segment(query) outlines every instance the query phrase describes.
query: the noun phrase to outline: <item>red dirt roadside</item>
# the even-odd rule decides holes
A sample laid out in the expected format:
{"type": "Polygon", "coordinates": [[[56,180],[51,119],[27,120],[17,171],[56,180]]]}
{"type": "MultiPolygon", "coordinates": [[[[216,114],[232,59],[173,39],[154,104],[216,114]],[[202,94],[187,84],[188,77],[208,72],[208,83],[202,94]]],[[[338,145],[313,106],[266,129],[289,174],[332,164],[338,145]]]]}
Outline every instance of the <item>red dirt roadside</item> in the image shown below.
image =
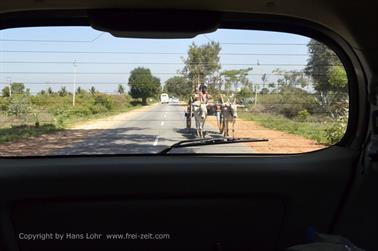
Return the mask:
{"type": "MultiPolygon", "coordinates": [[[[313,151],[325,148],[326,146],[320,144],[313,140],[310,140],[300,136],[294,135],[280,131],[269,129],[259,125],[253,121],[248,121],[237,119],[235,126],[235,137],[266,138],[270,140],[266,142],[246,143],[253,148],[256,153],[301,153],[313,151]]],[[[217,128],[217,124],[215,116],[208,116],[208,122],[215,128],[217,128]]],[[[232,135],[230,130],[230,137],[232,135]]]]}

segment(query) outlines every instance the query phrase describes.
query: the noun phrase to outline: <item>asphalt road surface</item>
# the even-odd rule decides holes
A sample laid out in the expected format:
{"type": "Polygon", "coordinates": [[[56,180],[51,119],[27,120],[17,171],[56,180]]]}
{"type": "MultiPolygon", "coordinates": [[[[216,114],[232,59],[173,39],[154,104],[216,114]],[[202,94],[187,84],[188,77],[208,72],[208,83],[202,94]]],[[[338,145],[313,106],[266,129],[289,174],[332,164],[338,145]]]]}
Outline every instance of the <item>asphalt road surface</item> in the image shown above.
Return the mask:
{"type": "MultiPolygon", "coordinates": [[[[188,130],[185,127],[184,107],[177,104],[159,104],[140,111],[134,111],[132,115],[119,118],[118,121],[110,121],[105,130],[99,130],[99,133],[94,136],[86,138],[81,141],[60,150],[55,154],[62,155],[105,154],[153,154],[158,152],[181,140],[192,139],[196,138],[194,118],[192,121],[192,129],[188,130]]],[[[242,143],[236,144],[218,145],[173,149],[170,153],[253,153],[253,149],[242,143]]],[[[217,129],[212,127],[207,123],[205,129],[207,133],[206,137],[222,137],[219,133],[217,129]]]]}

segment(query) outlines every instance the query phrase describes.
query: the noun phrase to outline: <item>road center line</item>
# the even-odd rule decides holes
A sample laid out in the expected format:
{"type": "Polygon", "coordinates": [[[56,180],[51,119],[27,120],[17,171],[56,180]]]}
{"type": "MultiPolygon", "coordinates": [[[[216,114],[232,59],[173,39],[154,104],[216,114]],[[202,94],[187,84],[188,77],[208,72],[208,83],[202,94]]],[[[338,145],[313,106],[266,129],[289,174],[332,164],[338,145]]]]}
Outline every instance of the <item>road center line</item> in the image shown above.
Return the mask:
{"type": "Polygon", "coordinates": [[[158,143],[159,136],[157,136],[153,144],[153,146],[156,146],[158,143]]]}
{"type": "Polygon", "coordinates": [[[164,121],[161,121],[161,126],[164,126],[164,121]]]}

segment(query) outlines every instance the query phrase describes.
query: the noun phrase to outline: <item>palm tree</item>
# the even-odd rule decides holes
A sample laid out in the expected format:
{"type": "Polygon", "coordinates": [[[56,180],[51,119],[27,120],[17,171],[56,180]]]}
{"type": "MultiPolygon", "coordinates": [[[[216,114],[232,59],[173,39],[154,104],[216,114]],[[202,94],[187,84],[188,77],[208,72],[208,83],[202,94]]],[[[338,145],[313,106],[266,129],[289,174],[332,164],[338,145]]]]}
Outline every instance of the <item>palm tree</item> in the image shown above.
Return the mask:
{"type": "Polygon", "coordinates": [[[97,92],[97,91],[93,85],[90,89],[90,91],[91,95],[95,95],[97,92]]]}
{"type": "Polygon", "coordinates": [[[125,91],[123,86],[124,85],[120,84],[118,86],[118,93],[120,94],[124,94],[125,91]]]}
{"type": "Polygon", "coordinates": [[[58,92],[59,96],[63,96],[62,97],[67,95],[68,93],[65,86],[61,87],[61,88],[58,92]]]}
{"type": "Polygon", "coordinates": [[[51,87],[48,87],[47,92],[48,95],[53,95],[54,93],[51,87]]]}

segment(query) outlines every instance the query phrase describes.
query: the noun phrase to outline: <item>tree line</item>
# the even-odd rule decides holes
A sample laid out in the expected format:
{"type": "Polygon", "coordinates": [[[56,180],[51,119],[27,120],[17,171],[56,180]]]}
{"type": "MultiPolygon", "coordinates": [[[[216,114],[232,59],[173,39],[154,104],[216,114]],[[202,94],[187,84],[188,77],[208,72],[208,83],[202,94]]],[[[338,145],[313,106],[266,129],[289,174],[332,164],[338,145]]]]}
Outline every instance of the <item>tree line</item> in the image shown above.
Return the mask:
{"type": "MultiPolygon", "coordinates": [[[[220,94],[229,95],[233,92],[238,97],[239,102],[246,103],[250,102],[256,104],[257,94],[263,95],[272,94],[278,97],[280,94],[286,97],[291,94],[292,105],[308,100],[307,96],[311,95],[311,99],[312,105],[318,106],[317,111],[322,113],[326,113],[332,116],[343,113],[342,111],[347,107],[348,93],[348,81],[346,72],[341,62],[335,53],[325,45],[315,40],[311,39],[307,45],[309,57],[306,66],[301,70],[285,70],[277,68],[273,70],[271,74],[262,74],[260,81],[252,82],[248,76],[255,70],[251,67],[239,69],[234,69],[222,70],[219,54],[221,50],[219,43],[215,42],[211,42],[199,46],[193,43],[189,46],[186,58],[182,58],[185,66],[180,70],[178,75],[170,78],[165,82],[164,89],[168,94],[184,98],[188,98],[197,86],[203,83],[207,85],[210,94],[216,95],[220,94]],[[274,81],[269,80],[268,75],[275,75],[274,81]]],[[[284,104],[287,100],[280,98],[276,98],[280,100],[274,100],[279,105],[284,104]]]]}

